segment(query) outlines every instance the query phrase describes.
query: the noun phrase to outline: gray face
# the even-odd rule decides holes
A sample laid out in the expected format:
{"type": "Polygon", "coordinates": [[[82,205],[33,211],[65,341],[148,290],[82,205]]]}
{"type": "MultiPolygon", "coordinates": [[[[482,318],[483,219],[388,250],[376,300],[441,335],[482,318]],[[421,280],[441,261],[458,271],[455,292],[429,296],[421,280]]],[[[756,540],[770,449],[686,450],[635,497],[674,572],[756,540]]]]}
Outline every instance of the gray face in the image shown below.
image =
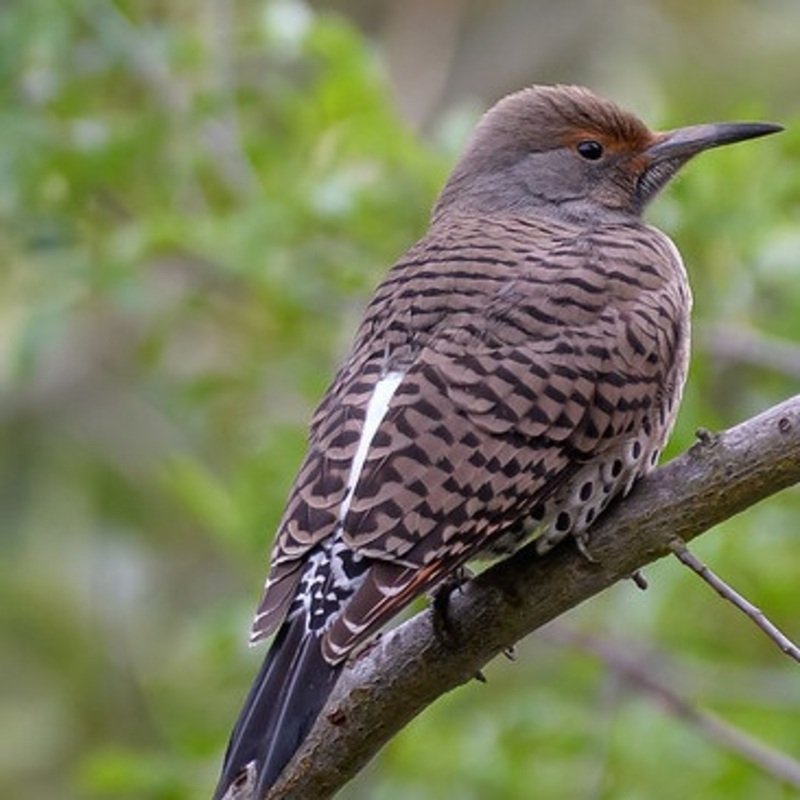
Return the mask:
{"type": "Polygon", "coordinates": [[[575,147],[563,147],[543,152],[530,153],[515,165],[513,173],[517,178],[518,189],[526,193],[531,208],[539,206],[540,210],[548,210],[555,215],[571,219],[600,219],[640,213],[642,206],[636,192],[638,169],[631,154],[609,153],[595,138],[580,141],[588,152],[601,154],[591,159],[581,156],[575,147]]]}
{"type": "Polygon", "coordinates": [[[583,91],[575,92],[548,88],[523,91],[506,99],[489,112],[480,123],[442,193],[436,212],[437,216],[447,209],[469,210],[475,213],[532,213],[576,220],[616,218],[639,214],[643,205],[643,198],[637,195],[637,181],[646,164],[641,153],[656,138],[638,119],[583,91]]]}
{"type": "Polygon", "coordinates": [[[502,164],[492,164],[492,159],[487,159],[476,169],[456,169],[442,196],[444,203],[451,201],[458,207],[481,213],[509,212],[543,214],[571,220],[595,220],[612,219],[639,214],[650,196],[640,197],[636,189],[644,163],[637,163],[636,154],[608,152],[596,139],[587,139],[575,144],[587,144],[586,150],[594,155],[591,159],[581,156],[576,147],[561,146],[548,150],[520,153],[517,158],[502,164]]]}
{"type": "Polygon", "coordinates": [[[579,87],[535,87],[505,98],[484,116],[441,194],[434,212],[434,220],[449,212],[534,214],[581,222],[599,222],[636,218],[677,171],[694,155],[706,149],[778,131],[780,126],[758,123],[730,123],[698,125],[661,134],[652,133],[637,117],[579,87]]]}

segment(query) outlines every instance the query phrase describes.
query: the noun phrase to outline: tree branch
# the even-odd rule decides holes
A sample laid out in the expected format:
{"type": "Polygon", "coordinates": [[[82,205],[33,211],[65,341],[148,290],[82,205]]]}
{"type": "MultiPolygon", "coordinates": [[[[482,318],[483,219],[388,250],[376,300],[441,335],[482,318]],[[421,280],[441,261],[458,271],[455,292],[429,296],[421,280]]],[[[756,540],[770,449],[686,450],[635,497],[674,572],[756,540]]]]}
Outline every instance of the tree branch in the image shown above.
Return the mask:
{"type": "Polygon", "coordinates": [[[543,633],[549,641],[589,652],[605,663],[608,668],[646,695],[657,701],[666,712],[689,724],[715,744],[738,755],[778,781],[800,790],[800,762],[754,738],[745,732],[712,714],[696,708],[693,702],[672,686],[662,675],[663,659],[648,658],[625,643],[598,637],[560,627],[550,626],[543,633]]]}
{"type": "Polygon", "coordinates": [[[447,614],[460,640],[458,647],[446,646],[434,635],[430,610],[425,610],[387,634],[345,671],[309,736],[264,800],[330,797],[357,773],[391,737],[441,694],[467,682],[492,658],[527,634],[647,564],[670,553],[670,546],[677,536],[687,542],[722,521],[786,487],[800,481],[800,399],[799,395],[720,435],[707,435],[687,452],[641,481],[626,500],[615,505],[593,526],[590,547],[596,563],[590,562],[573,547],[563,545],[544,557],[534,557],[530,547],[485,571],[452,596],[447,614]]]}
{"type": "Polygon", "coordinates": [[[699,559],[690,552],[682,540],[677,539],[670,545],[673,552],[679,560],[713,588],[721,597],[729,602],[754,622],[778,647],[785,654],[800,664],[800,649],[773,623],[766,616],[763,611],[751,603],[711,570],[699,559]]]}

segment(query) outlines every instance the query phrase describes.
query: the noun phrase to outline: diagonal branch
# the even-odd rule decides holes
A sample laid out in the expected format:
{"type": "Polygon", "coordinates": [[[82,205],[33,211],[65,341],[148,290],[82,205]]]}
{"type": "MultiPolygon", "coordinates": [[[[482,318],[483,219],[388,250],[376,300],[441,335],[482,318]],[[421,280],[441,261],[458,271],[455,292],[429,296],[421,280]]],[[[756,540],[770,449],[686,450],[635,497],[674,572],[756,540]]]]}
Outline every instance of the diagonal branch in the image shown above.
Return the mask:
{"type": "Polygon", "coordinates": [[[422,612],[390,633],[345,671],[310,735],[265,800],[330,797],[357,773],[393,735],[440,695],[472,679],[485,663],[528,633],[651,562],[666,555],[677,536],[686,542],[762,499],[800,481],[800,399],[800,394],[722,434],[704,437],[687,452],[643,480],[626,500],[616,505],[594,526],[590,546],[597,563],[588,562],[574,547],[562,546],[544,558],[532,558],[529,548],[487,570],[450,598],[449,617],[462,643],[447,648],[434,634],[430,611],[422,612]]]}
{"type": "Polygon", "coordinates": [[[690,551],[680,539],[676,539],[671,546],[672,551],[681,562],[692,570],[714,589],[718,594],[741,611],[757,625],[787,656],[800,663],[800,649],[773,623],[766,616],[763,612],[735,590],[711,570],[690,551]]]}
{"type": "Polygon", "coordinates": [[[657,668],[664,660],[647,658],[621,643],[560,627],[550,626],[545,630],[547,640],[589,652],[605,663],[608,668],[645,694],[658,702],[665,711],[689,724],[715,744],[738,755],[778,781],[800,790],[800,761],[780,752],[712,714],[695,707],[694,703],[666,681],[657,668]]]}

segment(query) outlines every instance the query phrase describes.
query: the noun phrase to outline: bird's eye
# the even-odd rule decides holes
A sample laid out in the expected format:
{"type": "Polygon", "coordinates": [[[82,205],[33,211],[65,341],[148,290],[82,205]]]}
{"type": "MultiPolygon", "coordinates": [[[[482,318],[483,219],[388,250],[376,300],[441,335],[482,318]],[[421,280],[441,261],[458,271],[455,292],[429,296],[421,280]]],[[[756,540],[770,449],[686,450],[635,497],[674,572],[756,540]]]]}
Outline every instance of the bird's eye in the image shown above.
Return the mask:
{"type": "Polygon", "coordinates": [[[576,148],[579,155],[585,159],[593,161],[600,159],[603,155],[604,151],[602,144],[595,140],[585,140],[578,143],[576,148]]]}

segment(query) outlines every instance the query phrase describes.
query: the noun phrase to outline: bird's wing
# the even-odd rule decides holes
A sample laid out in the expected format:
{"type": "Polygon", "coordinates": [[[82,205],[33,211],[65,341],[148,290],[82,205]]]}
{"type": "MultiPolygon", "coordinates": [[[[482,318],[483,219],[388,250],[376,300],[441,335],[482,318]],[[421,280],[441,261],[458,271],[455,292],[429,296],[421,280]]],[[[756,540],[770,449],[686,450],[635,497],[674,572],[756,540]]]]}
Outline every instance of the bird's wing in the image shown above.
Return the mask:
{"type": "Polygon", "coordinates": [[[565,328],[555,337],[514,345],[489,345],[443,337],[425,348],[396,390],[390,408],[377,429],[342,526],[345,541],[361,555],[375,560],[360,586],[325,635],[325,654],[332,661],[339,660],[415,597],[487,547],[493,539],[525,519],[533,507],[553,493],[577,466],[646,425],[664,385],[663,360],[656,366],[649,361],[628,321],[611,312],[584,331],[565,328]]]}
{"type": "Polygon", "coordinates": [[[347,481],[356,452],[370,395],[380,376],[380,365],[366,363],[357,375],[342,387],[341,373],[319,406],[325,413],[316,412],[308,450],[291,489],[273,548],[268,580],[252,626],[251,644],[264,639],[273,632],[284,618],[295,594],[301,575],[305,556],[318,545],[333,536],[340,521],[342,503],[346,495],[347,481]]]}
{"type": "MultiPolygon", "coordinates": [[[[323,404],[324,412],[316,416],[311,446],[289,500],[274,552],[268,585],[254,625],[254,639],[264,638],[283,617],[295,592],[304,559],[312,549],[335,534],[368,563],[367,575],[327,634],[328,656],[345,653],[422,591],[520,521],[539,500],[558,489],[566,474],[631,432],[640,430],[669,393],[668,376],[679,331],[666,322],[676,314],[664,305],[663,280],[646,263],[670,258],[663,248],[638,255],[640,270],[624,274],[605,267],[574,268],[594,254],[555,244],[531,266],[515,254],[502,263],[484,245],[473,253],[466,233],[463,242],[409,261],[408,276],[396,267],[376,295],[375,315],[361,326],[381,344],[410,321],[397,325],[403,293],[438,308],[447,300],[447,312],[418,349],[400,365],[401,379],[395,381],[359,464],[355,467],[373,397],[395,368],[382,349],[361,338],[323,404]],[[391,322],[381,330],[374,321],[381,316],[391,322]],[[469,301],[473,305],[456,314],[453,309],[469,301]]],[[[432,313],[420,305],[409,317],[430,319],[432,313]]]]}

